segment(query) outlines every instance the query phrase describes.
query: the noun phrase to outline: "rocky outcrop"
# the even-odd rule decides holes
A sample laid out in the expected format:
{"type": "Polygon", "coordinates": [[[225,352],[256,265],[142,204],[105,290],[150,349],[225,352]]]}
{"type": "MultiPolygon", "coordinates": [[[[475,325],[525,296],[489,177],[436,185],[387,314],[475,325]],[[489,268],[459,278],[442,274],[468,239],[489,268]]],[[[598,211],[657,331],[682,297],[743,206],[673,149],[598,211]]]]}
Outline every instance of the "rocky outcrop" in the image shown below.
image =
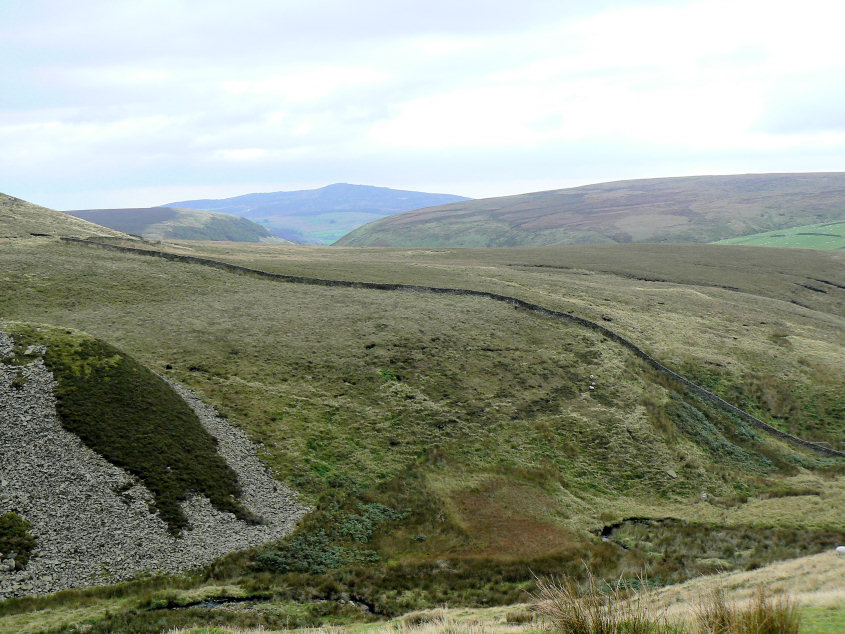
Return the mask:
{"type": "MultiPolygon", "coordinates": [[[[228,552],[251,547],[286,536],[307,509],[297,502],[295,493],[274,479],[256,456],[256,446],[189,390],[170,383],[195,411],[206,430],[218,440],[218,451],[238,476],[244,505],[263,521],[253,526],[213,507],[206,497],[194,496],[182,504],[189,523],[178,538],[169,533],[165,522],[150,510],[154,496],[133,477],[84,445],[78,437],[62,428],[56,410],[53,376],[40,359],[21,367],[0,363],[0,515],[13,510],[29,520],[38,545],[25,570],[0,570],[0,598],[41,594],[71,587],[104,584],[127,579],[143,572],[175,572],[205,564],[228,552]]],[[[0,358],[12,353],[10,338],[0,332],[0,358]]]]}

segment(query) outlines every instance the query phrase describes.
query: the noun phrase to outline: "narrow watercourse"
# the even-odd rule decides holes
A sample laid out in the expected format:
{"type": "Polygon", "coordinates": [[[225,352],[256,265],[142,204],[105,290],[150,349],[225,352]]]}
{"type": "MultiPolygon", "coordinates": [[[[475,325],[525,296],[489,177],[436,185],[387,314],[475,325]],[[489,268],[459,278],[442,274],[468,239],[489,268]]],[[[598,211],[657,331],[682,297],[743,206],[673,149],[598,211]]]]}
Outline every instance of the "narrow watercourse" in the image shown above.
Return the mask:
{"type": "Polygon", "coordinates": [[[663,365],[631,341],[599,323],[562,311],[558,311],[509,296],[479,290],[403,284],[324,279],[267,272],[212,259],[94,241],[79,238],[61,237],[62,241],[117,251],[162,258],[173,261],[202,265],[238,273],[292,283],[348,288],[425,293],[475,297],[508,303],[519,309],[530,311],[550,318],[577,324],[595,331],[627,348],[653,368],[707,401],[734,414],[764,432],[796,445],[826,456],[845,458],[845,452],[803,439],[782,431],[735,406],[663,365]]]}

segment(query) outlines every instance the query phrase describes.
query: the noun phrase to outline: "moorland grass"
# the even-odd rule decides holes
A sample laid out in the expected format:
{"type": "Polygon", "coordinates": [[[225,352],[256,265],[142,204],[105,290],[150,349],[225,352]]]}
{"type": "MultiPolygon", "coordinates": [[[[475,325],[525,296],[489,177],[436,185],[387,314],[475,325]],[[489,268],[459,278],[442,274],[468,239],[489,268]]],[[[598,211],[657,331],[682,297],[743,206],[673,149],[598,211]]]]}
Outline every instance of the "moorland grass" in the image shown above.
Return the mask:
{"type": "Polygon", "coordinates": [[[0,239],[13,238],[29,238],[33,236],[71,236],[84,237],[105,236],[119,238],[129,238],[126,234],[76,218],[64,213],[36,205],[20,199],[0,193],[0,239]]]}
{"type": "Polygon", "coordinates": [[[842,362],[840,333],[845,315],[845,276],[845,258],[842,254],[708,245],[630,245],[497,249],[331,249],[264,246],[251,250],[229,244],[190,244],[191,251],[274,272],[332,278],[458,286],[508,294],[602,322],[637,343],[664,363],[781,429],[814,439],[837,443],[841,440],[842,405],[841,373],[834,364],[842,362]]]}
{"type": "Polygon", "coordinates": [[[253,520],[252,515],[236,500],[240,492],[236,474],[216,452],[216,441],[203,427],[196,415],[166,382],[117,349],[106,343],[70,330],[14,324],[8,329],[15,341],[18,360],[40,356],[41,352],[24,352],[34,346],[47,346],[42,358],[57,382],[55,390],[57,409],[62,426],[75,434],[90,448],[139,479],[153,493],[156,510],[172,532],[178,532],[187,522],[180,505],[191,493],[202,493],[220,510],[229,511],[244,519],[253,520]]]}
{"type": "MultiPolygon", "coordinates": [[[[262,457],[282,480],[299,488],[316,510],[287,541],[221,559],[203,577],[210,582],[241,580],[255,592],[270,592],[284,601],[341,601],[352,593],[389,614],[448,602],[487,605],[520,600],[533,570],[559,572],[587,557],[601,575],[628,574],[656,559],[646,552],[628,552],[589,533],[633,515],[735,526],[839,526],[843,501],[841,475],[832,466],[771,439],[756,436],[659,379],[631,354],[594,333],[481,300],[281,284],[203,267],[64,244],[13,243],[0,250],[0,316],[84,329],[157,371],[191,386],[262,446],[262,457]],[[725,460],[672,418],[681,402],[693,408],[736,450],[725,460]],[[819,495],[769,497],[777,488],[818,490],[819,495]],[[314,558],[318,549],[342,555],[336,561],[314,558]]],[[[568,252],[372,253],[341,249],[259,249],[259,256],[220,244],[240,265],[255,256],[263,268],[320,276],[474,287],[512,295],[600,320],[604,314],[618,330],[670,364],[726,365],[729,385],[746,372],[782,377],[798,387],[816,384],[845,387],[843,351],[833,293],[813,312],[790,303],[792,277],[831,261],[799,259],[785,275],[774,271],[753,293],[754,275],[742,279],[749,292],[724,290],[730,267],[702,274],[701,285],[635,280],[631,267],[617,274],[559,267],[568,252]],[[771,338],[775,321],[793,344],[786,348],[771,338]]],[[[670,248],[663,272],[699,270],[670,248]]],[[[665,580],[685,578],[694,568],[682,566],[665,580]]],[[[659,273],[657,254],[640,264],[659,273]]],[[[694,550],[698,534],[680,544],[677,549],[694,550]]],[[[832,437],[844,423],[834,418],[827,424],[832,437]]]]}

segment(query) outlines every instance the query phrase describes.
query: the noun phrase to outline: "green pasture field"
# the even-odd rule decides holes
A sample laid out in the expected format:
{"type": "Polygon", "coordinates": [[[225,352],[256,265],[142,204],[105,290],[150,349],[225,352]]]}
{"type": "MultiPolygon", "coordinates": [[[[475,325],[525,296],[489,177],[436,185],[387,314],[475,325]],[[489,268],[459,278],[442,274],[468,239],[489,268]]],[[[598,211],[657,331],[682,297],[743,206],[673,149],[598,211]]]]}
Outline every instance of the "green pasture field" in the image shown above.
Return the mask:
{"type": "Polygon", "coordinates": [[[845,249],[845,222],[826,223],[816,224],[754,234],[723,240],[715,244],[722,244],[758,246],[803,248],[808,249],[845,249]]]}

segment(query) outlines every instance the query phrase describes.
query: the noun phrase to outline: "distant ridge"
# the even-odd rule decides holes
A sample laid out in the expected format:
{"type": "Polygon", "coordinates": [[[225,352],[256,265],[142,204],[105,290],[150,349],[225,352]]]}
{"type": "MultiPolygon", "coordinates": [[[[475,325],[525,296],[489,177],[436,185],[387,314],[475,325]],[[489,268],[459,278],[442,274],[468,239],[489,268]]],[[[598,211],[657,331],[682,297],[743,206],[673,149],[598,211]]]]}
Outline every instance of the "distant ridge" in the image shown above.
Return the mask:
{"type": "Polygon", "coordinates": [[[274,235],[297,242],[321,244],[330,244],[350,231],[366,223],[386,216],[431,206],[468,200],[461,196],[393,189],[384,187],[339,183],[316,189],[285,192],[259,193],[248,194],[224,199],[208,199],[192,200],[170,203],[165,206],[224,212],[251,219],[265,227],[274,235]]]}
{"type": "Polygon", "coordinates": [[[169,239],[254,242],[286,242],[279,238],[274,238],[267,229],[249,220],[231,214],[191,209],[182,209],[171,207],[73,210],[66,213],[116,230],[154,240],[169,239]]]}
{"type": "Polygon", "coordinates": [[[4,194],[0,193],[0,238],[27,238],[35,236],[66,237],[128,237],[124,233],[81,219],[4,194]]]}
{"type": "Polygon", "coordinates": [[[335,244],[345,246],[448,246],[465,247],[538,246],[560,244],[647,242],[707,242],[786,227],[842,220],[845,216],[845,173],[802,173],[680,177],[621,181],[511,196],[468,201],[422,209],[378,220],[356,229],[335,244]]]}

